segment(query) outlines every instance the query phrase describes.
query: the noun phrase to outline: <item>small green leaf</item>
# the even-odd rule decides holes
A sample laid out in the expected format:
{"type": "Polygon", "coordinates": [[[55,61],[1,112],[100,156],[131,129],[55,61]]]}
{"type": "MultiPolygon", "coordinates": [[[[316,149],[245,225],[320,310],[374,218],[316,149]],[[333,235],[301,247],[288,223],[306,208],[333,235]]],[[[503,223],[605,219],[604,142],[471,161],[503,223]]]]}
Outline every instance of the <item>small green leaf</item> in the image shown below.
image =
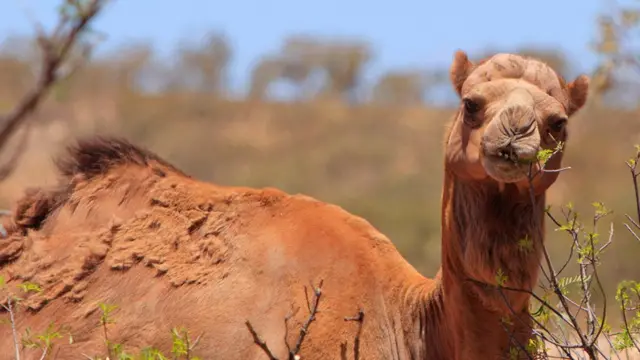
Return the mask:
{"type": "Polygon", "coordinates": [[[99,306],[102,312],[102,314],[100,320],[101,324],[104,325],[111,323],[115,323],[115,321],[111,318],[111,314],[114,310],[118,308],[118,306],[104,303],[100,303],[99,306]]]}
{"type": "Polygon", "coordinates": [[[498,286],[504,286],[505,284],[508,279],[508,277],[506,276],[501,268],[498,268],[496,274],[495,279],[498,286]]]}
{"type": "Polygon", "coordinates": [[[38,293],[42,291],[41,287],[37,284],[32,282],[25,282],[17,286],[22,290],[22,291],[26,293],[30,292],[34,292],[38,293]]]}
{"type": "Polygon", "coordinates": [[[530,238],[528,234],[525,234],[525,237],[519,240],[518,241],[518,246],[520,250],[521,251],[527,253],[533,250],[533,242],[530,238]]]}
{"type": "Polygon", "coordinates": [[[556,231],[572,231],[573,229],[573,227],[568,224],[564,224],[554,230],[556,231]]]}
{"type": "Polygon", "coordinates": [[[546,164],[546,163],[550,158],[553,154],[553,150],[549,149],[543,149],[539,150],[536,157],[542,164],[546,164]]]}
{"type": "Polygon", "coordinates": [[[509,350],[509,356],[510,360],[518,360],[520,350],[516,347],[515,346],[511,346],[509,350]]]}

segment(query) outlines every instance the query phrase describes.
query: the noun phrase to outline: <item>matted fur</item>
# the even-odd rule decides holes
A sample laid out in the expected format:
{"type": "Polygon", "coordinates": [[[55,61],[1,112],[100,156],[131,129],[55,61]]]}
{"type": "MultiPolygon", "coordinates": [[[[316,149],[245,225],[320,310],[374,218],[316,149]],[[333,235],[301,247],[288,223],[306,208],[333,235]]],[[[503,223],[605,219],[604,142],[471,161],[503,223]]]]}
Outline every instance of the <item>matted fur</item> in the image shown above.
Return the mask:
{"type": "MultiPolygon", "coordinates": [[[[368,342],[390,336],[402,338],[401,314],[398,309],[388,313],[402,297],[402,283],[407,277],[420,282],[422,278],[400,256],[391,242],[364,220],[349,214],[340,208],[300,195],[292,196],[277,190],[222,187],[193,180],[155,155],[124,140],[115,138],[88,138],[71,147],[57,162],[62,178],[56,187],[29,190],[16,205],[8,238],[0,240],[0,273],[8,282],[8,289],[23,298],[28,311],[17,314],[19,329],[44,330],[50,321],[69,326],[75,344],[61,344],[59,356],[66,359],[82,359],[83,355],[104,352],[103,335],[99,325],[99,302],[113,303],[121,307],[109,339],[133,348],[155,346],[168,353],[171,347],[170,327],[183,325],[196,334],[204,334],[196,353],[207,359],[259,359],[264,354],[253,342],[244,322],[250,320],[278,354],[284,354],[285,330],[291,347],[295,344],[300,326],[307,318],[305,286],[324,280],[321,309],[302,348],[306,358],[338,358],[343,350],[351,354],[357,323],[344,321],[344,317],[355,316],[360,308],[366,311],[367,323],[362,336],[368,342]],[[41,285],[43,292],[23,294],[13,285],[28,281],[41,285]],[[284,318],[293,315],[285,329],[284,318]]],[[[360,353],[371,358],[383,358],[397,350],[378,344],[361,348],[360,353]]],[[[0,348],[12,347],[8,328],[0,328],[0,348]]],[[[37,358],[37,351],[28,351],[26,358],[37,358]]],[[[10,354],[1,353],[1,360],[10,354]]]]}

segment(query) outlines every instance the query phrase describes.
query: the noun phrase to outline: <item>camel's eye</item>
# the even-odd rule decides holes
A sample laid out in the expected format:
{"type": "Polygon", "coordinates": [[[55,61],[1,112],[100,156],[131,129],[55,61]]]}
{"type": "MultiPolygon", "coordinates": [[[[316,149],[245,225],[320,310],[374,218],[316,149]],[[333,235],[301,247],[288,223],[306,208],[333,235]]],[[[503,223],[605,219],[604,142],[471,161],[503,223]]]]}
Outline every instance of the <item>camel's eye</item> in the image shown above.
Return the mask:
{"type": "Polygon", "coordinates": [[[463,104],[465,112],[465,113],[469,115],[473,115],[477,113],[480,109],[481,108],[479,104],[473,100],[466,98],[463,100],[463,104]]]}
{"type": "Polygon", "coordinates": [[[549,127],[552,131],[557,133],[563,130],[568,122],[566,118],[554,118],[556,119],[551,119],[549,122],[549,127]]]}

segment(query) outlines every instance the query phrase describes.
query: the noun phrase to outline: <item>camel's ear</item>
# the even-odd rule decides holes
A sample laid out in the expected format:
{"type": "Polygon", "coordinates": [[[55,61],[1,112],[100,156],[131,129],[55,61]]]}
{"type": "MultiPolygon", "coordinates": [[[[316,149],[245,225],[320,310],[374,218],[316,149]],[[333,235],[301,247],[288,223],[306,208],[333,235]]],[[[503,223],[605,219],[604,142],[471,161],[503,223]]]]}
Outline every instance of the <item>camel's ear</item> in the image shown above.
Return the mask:
{"type": "Polygon", "coordinates": [[[473,64],[468,58],[467,54],[463,50],[459,50],[455,52],[453,63],[452,62],[450,69],[450,80],[456,93],[460,96],[463,84],[467,78],[470,74],[473,68],[473,64]]]}
{"type": "Polygon", "coordinates": [[[570,116],[578,110],[583,107],[587,100],[589,89],[589,84],[590,80],[588,76],[584,75],[580,75],[572,82],[567,85],[569,97],[569,102],[568,115],[570,116]]]}

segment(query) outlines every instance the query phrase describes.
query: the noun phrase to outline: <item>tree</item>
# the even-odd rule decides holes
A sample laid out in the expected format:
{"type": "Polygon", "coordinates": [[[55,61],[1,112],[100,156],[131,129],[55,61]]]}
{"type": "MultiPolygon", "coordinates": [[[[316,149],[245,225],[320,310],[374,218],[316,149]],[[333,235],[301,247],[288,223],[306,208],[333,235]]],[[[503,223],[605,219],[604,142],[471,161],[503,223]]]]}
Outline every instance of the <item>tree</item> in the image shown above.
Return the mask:
{"type": "Polygon", "coordinates": [[[295,36],[286,40],[282,48],[282,52],[287,59],[292,59],[306,70],[307,76],[314,72],[322,72],[323,78],[320,95],[336,96],[344,99],[354,95],[354,91],[360,84],[362,74],[367,63],[372,59],[373,55],[369,44],[359,41],[320,40],[302,36],[295,36]]]}
{"type": "Polygon", "coordinates": [[[614,6],[611,12],[598,16],[597,25],[598,36],[590,47],[600,56],[600,62],[594,74],[592,82],[592,102],[598,105],[614,101],[619,105],[626,103],[636,107],[640,94],[638,71],[640,67],[640,54],[634,45],[638,39],[633,35],[640,24],[640,8],[628,6],[614,6]]]}
{"type": "Polygon", "coordinates": [[[423,73],[416,71],[402,71],[396,70],[384,74],[378,81],[373,90],[373,102],[384,104],[405,105],[414,105],[422,102],[426,86],[426,79],[423,73]]]}
{"type": "Polygon", "coordinates": [[[185,89],[189,89],[210,94],[221,95],[226,89],[227,83],[226,74],[228,65],[231,59],[231,49],[225,35],[219,33],[211,32],[199,43],[185,43],[179,46],[177,52],[179,60],[174,70],[173,87],[185,89]]]}
{"type": "Polygon", "coordinates": [[[271,57],[267,56],[260,60],[253,69],[251,74],[250,83],[249,98],[254,99],[264,99],[267,95],[269,86],[281,76],[283,64],[281,59],[277,57],[271,57]]]}

